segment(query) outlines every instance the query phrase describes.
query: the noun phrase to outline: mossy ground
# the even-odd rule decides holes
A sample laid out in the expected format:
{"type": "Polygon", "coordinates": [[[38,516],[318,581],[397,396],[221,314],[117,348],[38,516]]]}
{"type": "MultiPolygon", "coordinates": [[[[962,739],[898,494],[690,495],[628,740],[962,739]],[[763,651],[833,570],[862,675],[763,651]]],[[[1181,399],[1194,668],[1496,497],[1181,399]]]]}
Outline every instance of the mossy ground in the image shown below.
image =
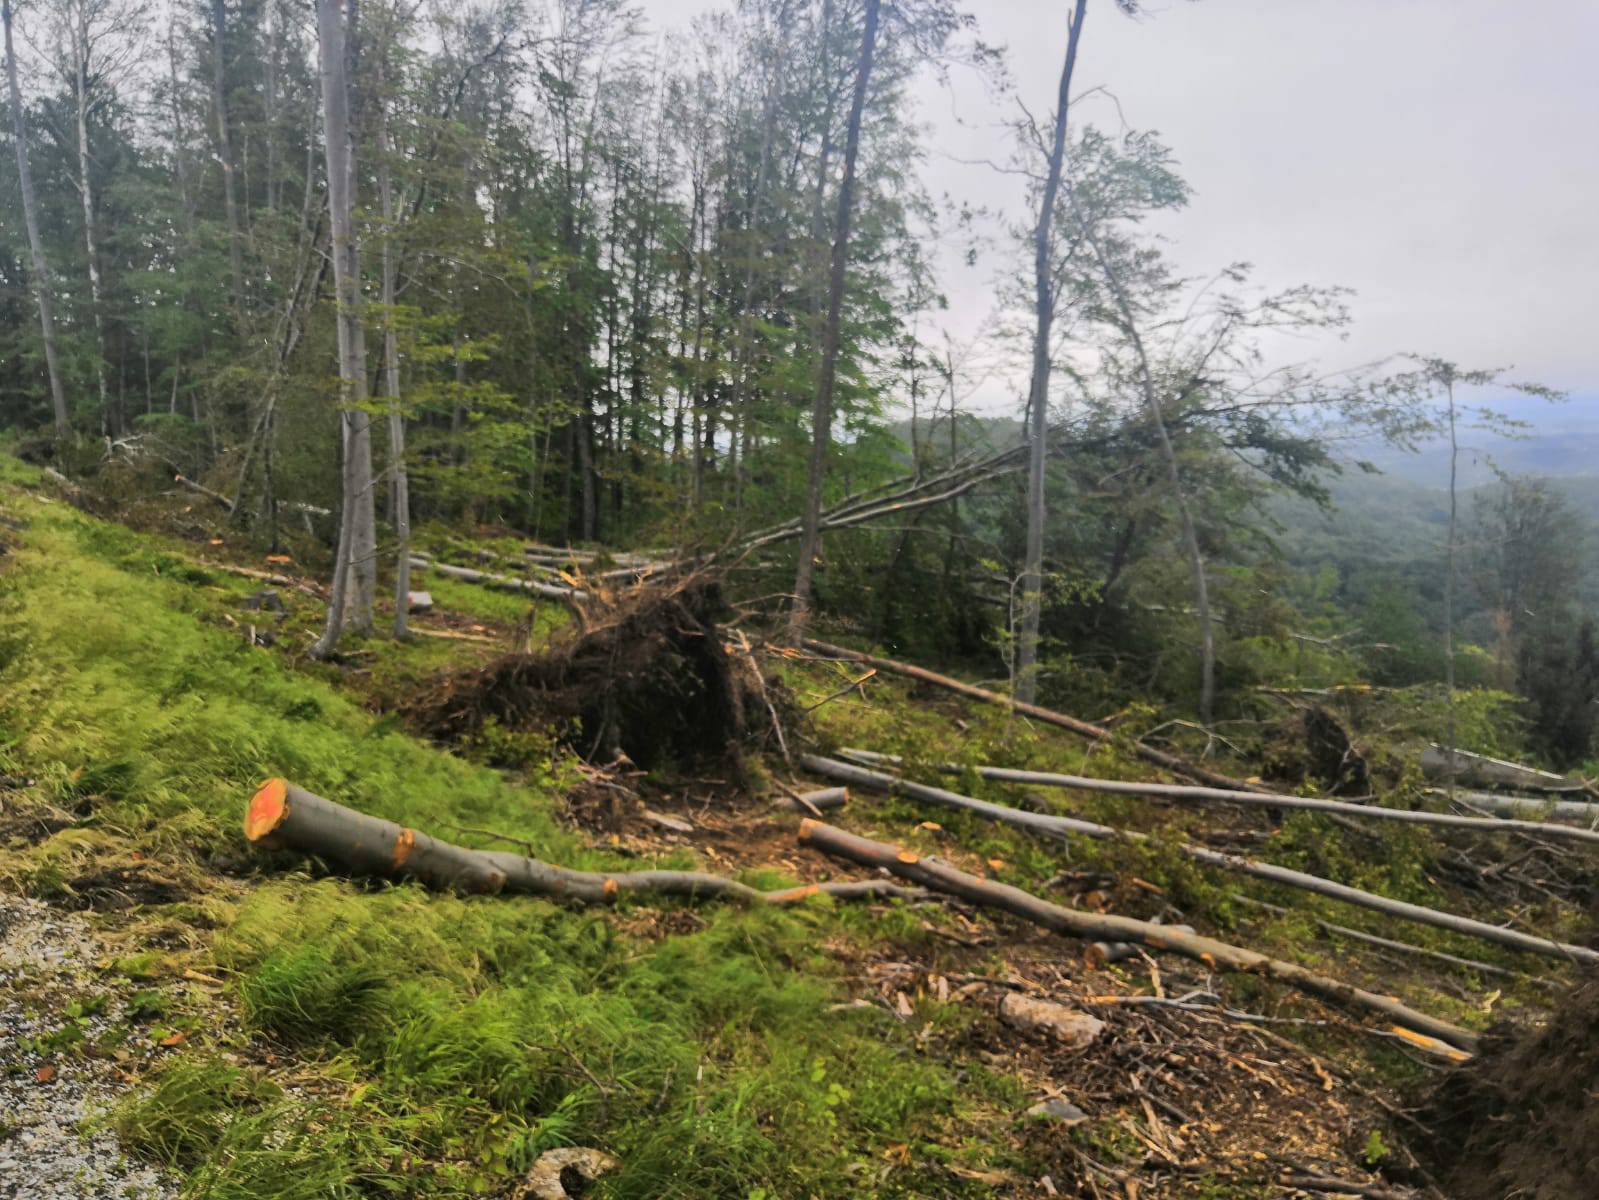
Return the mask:
{"type": "MultiPolygon", "coordinates": [[[[1146,1169],[1155,1117],[1117,1089],[1140,1077],[1152,1017],[1118,1016],[1105,1054],[1070,1060],[1002,1043],[990,1010],[943,1001],[948,977],[1006,979],[1088,995],[1154,986],[1143,962],[1089,973],[1070,946],[1005,921],[933,906],[836,906],[819,899],[791,912],[663,905],[584,913],[528,898],[463,899],[328,878],[250,852],[238,831],[245,799],[261,776],[278,773],[345,804],[426,829],[491,829],[529,841],[541,856],[574,866],[708,865],[759,882],[848,873],[797,848],[790,819],[716,791],[702,840],[588,836],[568,818],[575,769],[530,739],[512,776],[419,742],[381,712],[417,678],[493,648],[450,639],[351,642],[337,667],[303,660],[320,606],[290,590],[270,648],[247,643],[241,600],[261,585],[196,562],[231,549],[132,532],[40,498],[30,472],[0,455],[0,776],[34,781],[5,798],[67,816],[15,837],[0,864],[0,885],[113,911],[101,919],[127,950],[106,966],[178,1040],[140,1067],[129,1099],[113,1118],[127,1145],[183,1172],[195,1197],[447,1196],[503,1193],[542,1149],[569,1143],[603,1146],[624,1164],[601,1188],[615,1196],[1024,1195],[1044,1172],[1146,1169]],[[1113,1074],[1102,1118],[1067,1137],[1018,1120],[1029,1103],[1060,1088],[1102,1089],[1113,1074]],[[844,1008],[864,991],[895,1003],[844,1008]]],[[[1314,917],[1396,933],[1345,908],[1196,870],[1169,849],[1181,837],[1252,838],[1253,853],[1407,899],[1487,911],[1435,872],[1436,844],[1405,831],[1367,839],[1303,813],[1283,820],[1101,795],[1045,795],[1047,806],[1157,835],[1152,845],[1046,844],[966,815],[858,794],[839,822],[1065,901],[1191,922],[1479,1027],[1506,1006],[1541,1003],[1542,991],[1355,953],[1319,938],[1314,917]],[[1234,891],[1291,906],[1289,916],[1266,916],[1233,900],[1234,891]]],[[[1016,803],[1023,793],[937,772],[932,764],[982,762],[1131,778],[1147,774],[1118,736],[1092,748],[1012,717],[877,676],[860,692],[835,695],[858,668],[774,655],[764,665],[789,688],[816,741],[903,754],[913,772],[969,793],[1016,803]]],[[[1170,1195],[1267,1195],[1246,1152],[1283,1118],[1253,1101],[1247,1067],[1203,1116],[1231,1139],[1211,1174],[1200,1160],[1170,1195]]],[[[565,619],[561,608],[434,577],[418,578],[457,627],[506,641],[536,636],[565,619]]],[[[1400,1048],[1334,1022],[1294,1028],[1302,1045],[1377,1089],[1430,1069],[1400,1048]]],[[[1192,980],[1277,1020],[1327,1019],[1326,1010],[1255,980],[1192,980]]],[[[1414,926],[1403,938],[1520,969],[1544,965],[1414,926]]],[[[1353,1155],[1375,1125],[1367,1114],[1329,1119],[1319,1145],[1353,1155]]],[[[1316,1121],[1320,1076],[1302,1070],[1296,1091],[1307,1128],[1316,1121]]],[[[694,800],[700,780],[648,780],[663,803],[694,800]]],[[[1522,917],[1571,933],[1581,914],[1553,904],[1522,917]]],[[[1245,1051],[1222,1038],[1214,1069],[1224,1075],[1245,1051]]],[[[771,753],[760,770],[788,774],[771,753]]]]}

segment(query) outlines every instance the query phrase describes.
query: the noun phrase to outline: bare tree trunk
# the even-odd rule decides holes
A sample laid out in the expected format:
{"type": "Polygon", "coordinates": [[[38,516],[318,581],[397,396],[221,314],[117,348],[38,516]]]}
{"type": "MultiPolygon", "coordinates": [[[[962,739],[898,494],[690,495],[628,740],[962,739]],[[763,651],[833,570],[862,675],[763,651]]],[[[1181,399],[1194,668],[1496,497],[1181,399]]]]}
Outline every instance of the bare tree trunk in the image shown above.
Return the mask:
{"type": "Polygon", "coordinates": [[[91,319],[95,335],[95,371],[103,432],[121,433],[120,423],[111,420],[106,374],[106,352],[103,313],[102,281],[100,276],[88,138],[88,59],[90,51],[87,2],[79,2],[72,12],[72,76],[79,192],[83,214],[87,272],[90,288],[91,319]]]}
{"type": "Polygon", "coordinates": [[[340,0],[317,0],[329,208],[338,315],[337,324],[340,371],[343,498],[336,559],[327,623],[310,652],[314,658],[331,654],[346,623],[359,632],[371,627],[370,593],[363,619],[358,585],[352,611],[350,592],[354,562],[363,545],[360,510],[364,505],[370,530],[372,503],[370,417],[357,407],[366,399],[366,358],[361,313],[358,248],[353,222],[354,160],[349,121],[349,97],[346,31],[340,0]]]}
{"type": "Polygon", "coordinates": [[[213,48],[213,105],[217,129],[219,162],[222,170],[225,213],[229,232],[229,257],[233,301],[238,327],[242,329],[245,317],[241,230],[236,191],[235,170],[232,153],[225,92],[226,15],[225,0],[212,0],[213,48]]]}
{"type": "Polygon", "coordinates": [[[1025,548],[1022,581],[1022,618],[1017,657],[1016,696],[1030,704],[1036,700],[1043,578],[1043,547],[1046,518],[1046,461],[1051,360],[1050,343],[1055,310],[1051,268],[1051,238],[1054,213],[1064,161],[1070,90],[1087,0],[1076,0],[1059,85],[1053,139],[1034,237],[1035,297],[1036,326],[1033,346],[1027,434],[1029,446],[1025,548]]]}
{"type": "Polygon", "coordinates": [[[1083,222],[1084,236],[1092,250],[1116,306],[1122,330],[1131,343],[1138,365],[1139,386],[1147,413],[1155,432],[1175,504],[1178,510],[1184,548],[1190,567],[1201,634],[1201,684],[1199,711],[1201,723],[1208,726],[1212,721],[1215,692],[1215,659],[1214,626],[1203,554],[1197,535],[1197,528],[1187,498],[1146,346],[1137,326],[1137,318],[1127,294],[1090,224],[1083,222]]]}
{"type": "MultiPolygon", "coordinates": [[[[1444,635],[1446,690],[1446,747],[1452,763],[1456,749],[1456,728],[1455,695],[1456,683],[1454,637],[1454,596],[1456,569],[1458,499],[1458,441],[1453,376],[1445,378],[1450,449],[1449,504],[1444,591],[1444,635]]],[[[1459,772],[1451,770],[1446,780],[1449,796],[1453,801],[1459,772]]]]}
{"type": "Polygon", "coordinates": [[[401,404],[400,371],[394,306],[396,302],[396,264],[393,249],[396,215],[391,175],[388,104],[388,96],[379,95],[377,121],[378,184],[384,223],[381,272],[381,296],[384,309],[384,391],[389,403],[387,415],[390,445],[394,526],[397,544],[396,548],[394,636],[399,639],[407,638],[410,582],[410,515],[407,468],[405,461],[405,424],[401,404]]]}
{"type": "Polygon", "coordinates": [[[875,52],[881,0],[866,0],[862,45],[849,118],[830,269],[828,310],[823,342],[821,370],[812,411],[813,440],[808,472],[806,504],[789,625],[789,637],[796,642],[804,636],[811,600],[814,563],[818,552],[823,489],[829,447],[837,366],[841,340],[841,321],[852,219],[855,176],[861,125],[875,52]]]}
{"type": "Polygon", "coordinates": [[[52,398],[55,430],[58,437],[66,437],[70,432],[69,413],[58,360],[51,277],[39,226],[37,201],[27,151],[26,125],[19,85],[13,39],[11,0],[0,0],[0,14],[3,18],[8,93],[12,112],[12,128],[26,228],[29,244],[34,292],[39,310],[42,338],[52,398]]]}

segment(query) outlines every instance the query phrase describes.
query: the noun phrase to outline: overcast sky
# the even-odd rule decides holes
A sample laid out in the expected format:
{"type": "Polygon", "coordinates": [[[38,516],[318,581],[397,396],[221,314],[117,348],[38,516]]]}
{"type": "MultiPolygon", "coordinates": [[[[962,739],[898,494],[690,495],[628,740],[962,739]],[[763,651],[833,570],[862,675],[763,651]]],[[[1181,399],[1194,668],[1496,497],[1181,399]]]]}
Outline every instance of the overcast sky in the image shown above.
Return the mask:
{"type": "MultiPolygon", "coordinates": [[[[1093,96],[1079,108],[1082,121],[1157,130],[1174,151],[1195,194],[1189,207],[1159,226],[1183,270],[1202,275],[1239,258],[1254,263],[1264,285],[1337,284],[1354,288],[1355,326],[1348,341],[1310,348],[1329,366],[1351,365],[1410,349],[1473,365],[1514,365],[1517,375],[1562,387],[1599,402],[1599,0],[1146,0],[1143,16],[1129,20],[1108,0],[1091,0],[1076,77],[1078,93],[1102,85],[1120,107],[1093,96]]],[[[953,90],[923,87],[921,117],[930,127],[925,175],[930,191],[1019,214],[1019,180],[956,160],[1000,156],[1002,108],[973,80],[956,80],[953,90]]],[[[1019,93],[1041,117],[1051,107],[1064,46],[1067,0],[989,0],[972,5],[985,40],[1006,46],[1019,93]]],[[[961,339],[978,331],[992,308],[995,262],[968,268],[946,255],[941,280],[951,300],[948,326],[961,339]]],[[[656,28],[676,27],[703,5],[687,0],[644,0],[656,28]]],[[[986,388],[985,408],[1015,407],[1014,387],[986,388]]]]}

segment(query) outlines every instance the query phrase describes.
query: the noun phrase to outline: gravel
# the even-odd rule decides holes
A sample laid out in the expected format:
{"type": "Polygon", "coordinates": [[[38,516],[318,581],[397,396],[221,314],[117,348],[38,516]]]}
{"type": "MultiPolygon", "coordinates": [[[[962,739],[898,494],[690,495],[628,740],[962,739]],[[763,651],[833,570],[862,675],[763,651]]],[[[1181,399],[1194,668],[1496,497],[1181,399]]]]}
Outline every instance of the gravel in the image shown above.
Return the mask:
{"type": "Polygon", "coordinates": [[[89,1045],[119,1020],[124,1002],[97,978],[91,965],[108,954],[81,916],[56,911],[39,901],[0,894],[0,1200],[165,1200],[176,1195],[176,1185],[159,1170],[127,1160],[111,1130],[85,1131],[85,1123],[112,1106],[122,1092],[116,1060],[71,1050],[43,1055],[21,1045],[24,1039],[45,1037],[62,1027],[65,1007],[73,998],[107,996],[103,1011],[79,1019],[89,1045]]]}

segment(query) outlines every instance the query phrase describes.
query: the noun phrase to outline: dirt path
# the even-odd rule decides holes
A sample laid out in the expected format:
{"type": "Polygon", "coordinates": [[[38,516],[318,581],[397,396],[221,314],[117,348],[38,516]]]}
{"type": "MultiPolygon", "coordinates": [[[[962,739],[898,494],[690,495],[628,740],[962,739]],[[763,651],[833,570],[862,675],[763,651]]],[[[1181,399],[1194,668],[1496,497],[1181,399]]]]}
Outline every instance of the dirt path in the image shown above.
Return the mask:
{"type": "Polygon", "coordinates": [[[121,1020],[124,1003],[97,978],[92,965],[108,953],[83,919],[36,901],[0,893],[0,1200],[166,1200],[176,1189],[154,1169],[126,1160],[110,1130],[85,1131],[85,1123],[114,1104],[121,1092],[116,1058],[84,1052],[121,1020]],[[74,1014],[68,1008],[75,1000],[82,1012],[74,1014]]]}

